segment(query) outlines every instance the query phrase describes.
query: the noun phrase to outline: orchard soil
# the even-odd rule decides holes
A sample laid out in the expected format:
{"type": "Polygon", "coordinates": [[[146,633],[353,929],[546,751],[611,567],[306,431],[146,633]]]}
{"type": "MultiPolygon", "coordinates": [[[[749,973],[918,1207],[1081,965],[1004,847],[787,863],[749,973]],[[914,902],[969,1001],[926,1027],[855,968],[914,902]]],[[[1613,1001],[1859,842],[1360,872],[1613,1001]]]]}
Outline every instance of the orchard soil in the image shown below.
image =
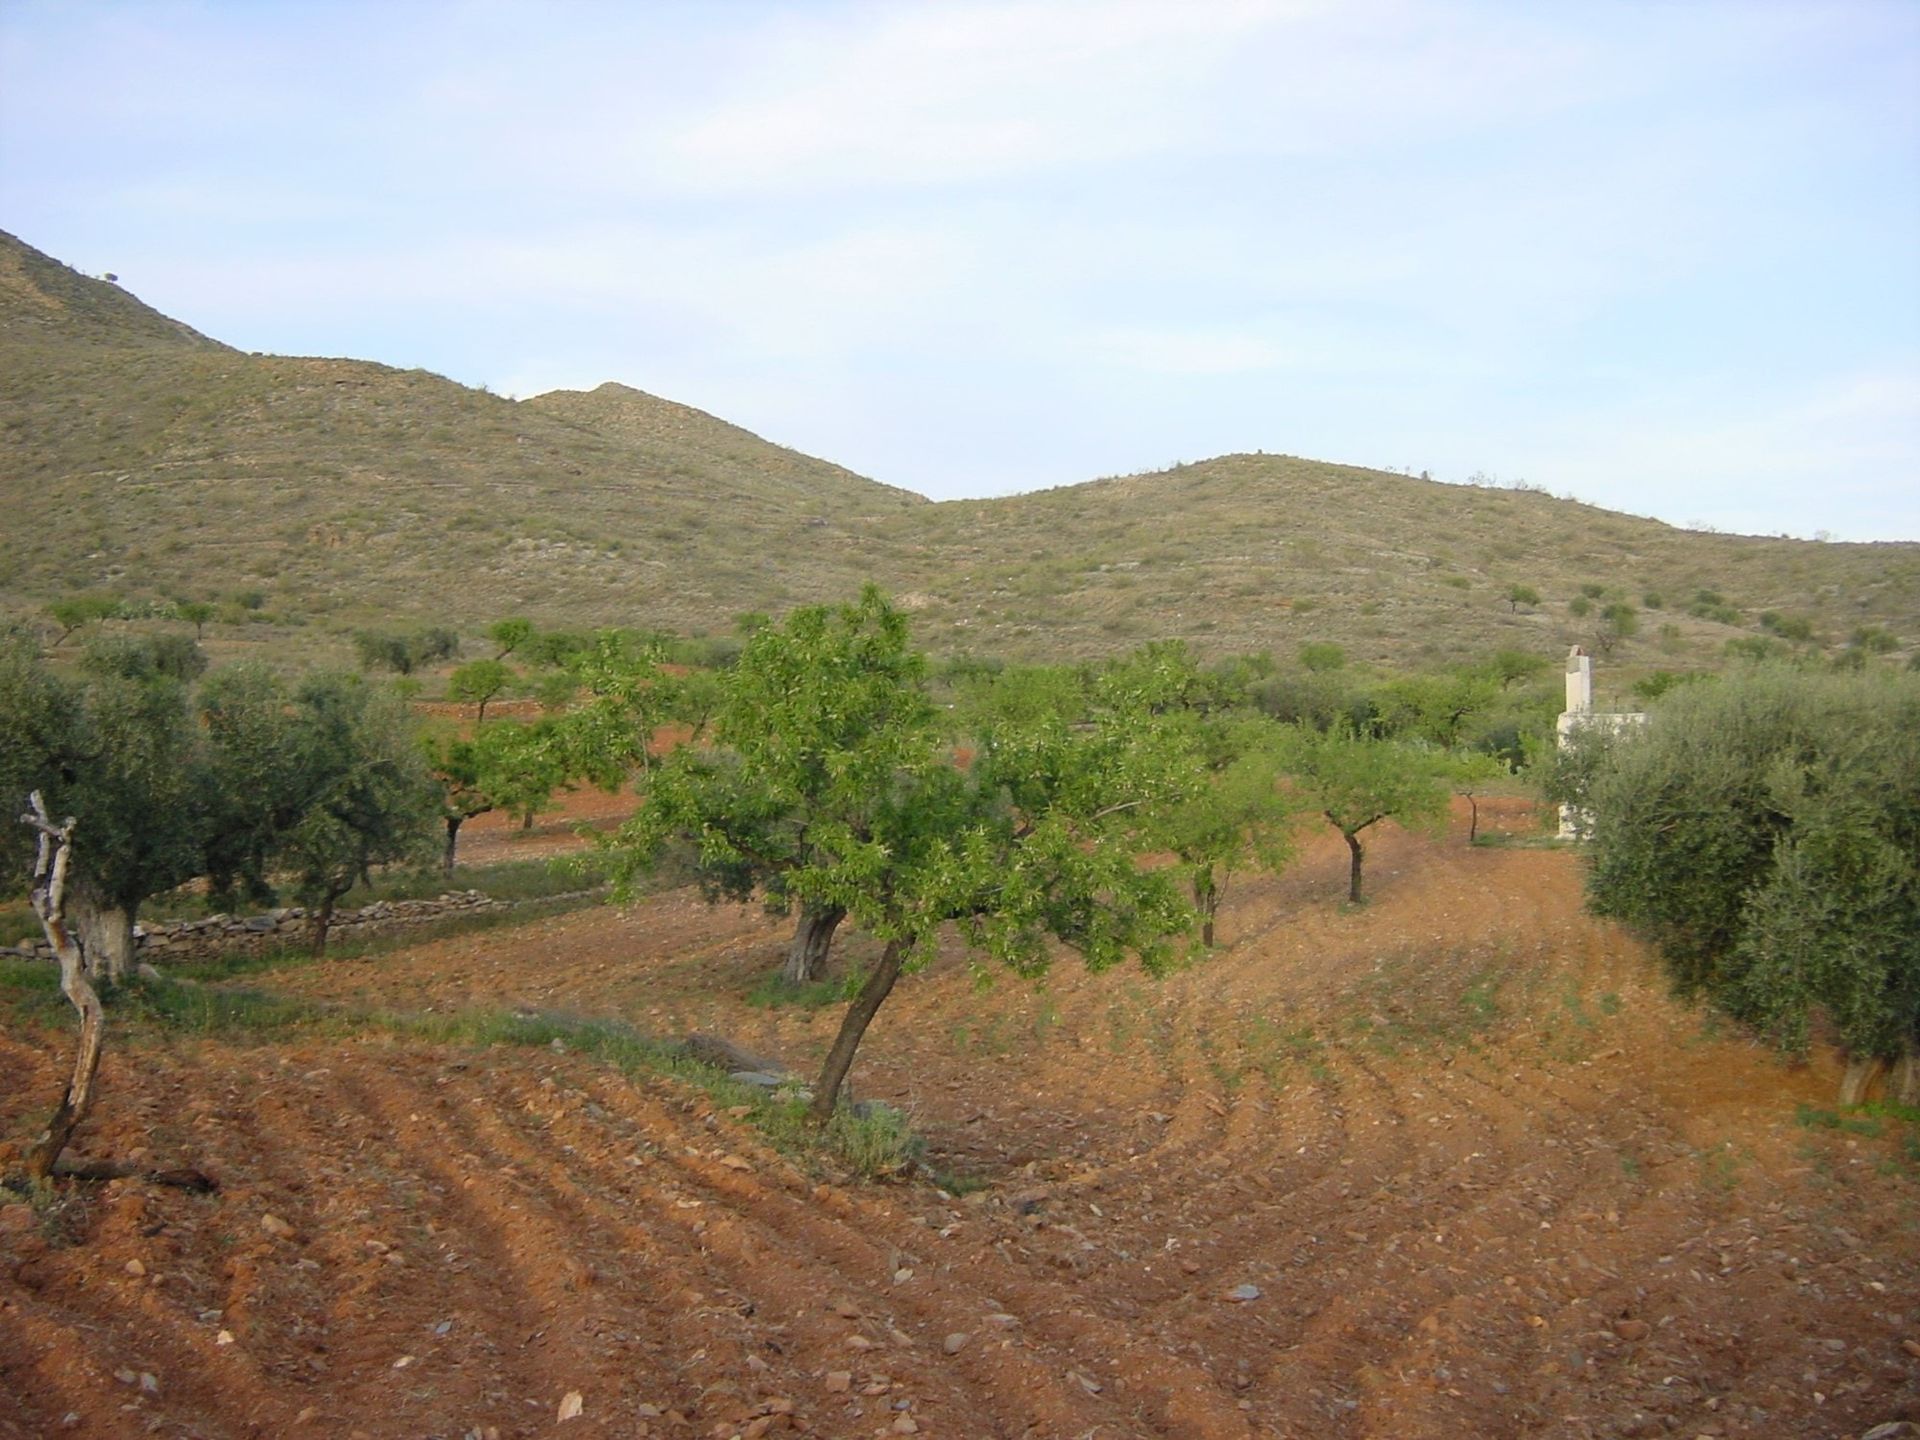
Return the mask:
{"type": "MultiPolygon", "coordinates": [[[[731,1111],[675,1079],[631,1079],[569,1050],[430,1045],[377,1030],[275,1043],[183,1038],[112,1047],[80,1152],[202,1165],[224,1183],[210,1198],[123,1180],[0,1211],[0,1436],[360,1437],[1135,1436],[1849,1436],[1920,1413],[1920,1164],[1910,1125],[1833,1115],[1837,1068],[1828,1053],[1795,1067],[1671,1000],[1641,947],[1581,912],[1578,858],[1564,849],[1466,845],[1463,815],[1443,840],[1384,834],[1369,855],[1367,906],[1344,906],[1344,846],[1316,838],[1287,873],[1230,888],[1217,954],[1163,981],[1126,968],[1093,977],[1065,956],[1044,988],[1003,977],[982,989],[957,946],[901,986],[874,1024],[854,1073],[860,1095],[902,1107],[927,1142],[924,1172],[867,1182],[775,1153],[731,1111]]],[[[749,1002],[782,956],[787,922],[676,892],[382,954],[272,970],[246,982],[305,997],[413,1011],[491,1007],[618,1019],[663,1038],[712,1031],[806,1072],[828,1046],[841,1007],[749,1002]]],[[[0,1036],[0,1135],[17,1155],[55,1092],[69,1033],[0,1036]]],[[[563,843],[496,825],[473,833],[487,857],[563,843]]],[[[1526,807],[1500,802],[1490,828],[1531,836],[1526,807]]],[[[841,937],[840,965],[874,953],[858,934],[841,937]]]]}

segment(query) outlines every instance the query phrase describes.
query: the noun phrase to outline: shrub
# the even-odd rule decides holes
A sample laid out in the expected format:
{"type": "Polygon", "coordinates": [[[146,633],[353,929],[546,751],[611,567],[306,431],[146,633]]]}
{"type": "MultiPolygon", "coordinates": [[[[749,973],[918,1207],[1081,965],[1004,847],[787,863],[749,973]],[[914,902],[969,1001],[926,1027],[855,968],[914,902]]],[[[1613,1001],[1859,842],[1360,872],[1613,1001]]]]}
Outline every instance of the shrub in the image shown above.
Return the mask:
{"type": "Polygon", "coordinates": [[[1920,680],[1899,673],[1836,674],[1768,667],[1668,692],[1645,731],[1609,745],[1586,794],[1595,846],[1588,893],[1594,910],[1633,925],[1654,942],[1679,992],[1703,997],[1792,1050],[1806,1046],[1812,1016],[1823,1012],[1857,1058],[1910,1059],[1920,1047],[1920,680]]]}

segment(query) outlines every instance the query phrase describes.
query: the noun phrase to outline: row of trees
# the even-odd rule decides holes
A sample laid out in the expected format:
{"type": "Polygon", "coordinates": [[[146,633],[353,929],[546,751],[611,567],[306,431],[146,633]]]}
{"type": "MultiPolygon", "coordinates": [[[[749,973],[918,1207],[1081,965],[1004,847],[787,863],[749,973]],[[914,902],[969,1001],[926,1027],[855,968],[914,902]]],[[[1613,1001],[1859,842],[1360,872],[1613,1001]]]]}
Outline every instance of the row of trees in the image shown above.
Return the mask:
{"type": "Polygon", "coordinates": [[[882,943],[881,956],[861,978],[814,1090],[816,1114],[830,1114],[861,1037],[900,977],[928,961],[943,927],[954,925],[979,960],[1037,977],[1062,943],[1099,969],[1134,954],[1151,970],[1172,962],[1189,935],[1210,946],[1219,898],[1236,870],[1284,863],[1301,813],[1324,815],[1351,847],[1350,898],[1361,899],[1365,834],[1382,819],[1437,823],[1453,786],[1477,784],[1503,769],[1499,761],[1427,744],[1282,723],[1249,706],[1234,675],[1202,671],[1179,644],[1155,644],[1105,669],[993,668],[952,677],[938,703],[926,659],[911,647],[904,617],[871,588],[852,606],[805,608],[751,633],[737,662],[697,698],[702,720],[683,703],[688,691],[646,650],[601,654],[584,674],[590,698],[558,723],[555,743],[578,771],[636,771],[643,804],[610,842],[621,887],[676,856],[713,900],[756,897],[798,918],[785,973],[797,982],[819,976],[836,929],[849,920],[882,943]],[[648,740],[674,720],[690,723],[695,739],[657,757],[648,740]]]}
{"type": "Polygon", "coordinates": [[[1350,898],[1361,899],[1365,833],[1385,817],[1428,823],[1443,814],[1449,786],[1475,784],[1501,766],[1459,751],[1468,717],[1519,677],[1489,674],[1372,687],[1364,708],[1352,700],[1325,727],[1279,721],[1255,703],[1273,668],[1250,662],[1202,671],[1179,645],[1155,645],[1105,668],[953,668],[938,686],[899,613],[871,588],[854,605],[800,609],[779,624],[751,621],[736,663],[721,672],[667,666],[659,639],[614,632],[567,644],[551,711],[534,721],[484,719],[509,657],[542,640],[521,621],[494,627],[498,652],[472,684],[478,723],[421,740],[397,695],[356,676],[318,674],[290,683],[259,667],[206,668],[185,637],[130,637],[89,647],[78,677],[51,670],[22,635],[0,641],[0,790],[11,805],[35,794],[41,819],[4,840],[9,873],[22,874],[27,850],[64,856],[61,891],[81,975],[111,985],[131,964],[133,923],[146,900],[199,875],[218,896],[260,901],[284,892],[311,906],[318,949],[340,896],[377,866],[419,857],[434,825],[449,867],[463,822],[492,808],[531,814],[560,783],[635,781],[645,801],[612,844],[625,885],[670,858],[687,863],[711,899],[757,897],[799,916],[788,968],[797,980],[819,975],[836,929],[849,920],[881,942],[881,957],[863,976],[815,1092],[819,1113],[829,1114],[864,1030],[901,976],[927,960],[943,927],[954,924],[979,956],[1037,976],[1064,942],[1097,968],[1137,955],[1150,969],[1171,962],[1191,934],[1211,946],[1219,900],[1234,872],[1285,861],[1300,813],[1323,814],[1351,847],[1350,898]]]}

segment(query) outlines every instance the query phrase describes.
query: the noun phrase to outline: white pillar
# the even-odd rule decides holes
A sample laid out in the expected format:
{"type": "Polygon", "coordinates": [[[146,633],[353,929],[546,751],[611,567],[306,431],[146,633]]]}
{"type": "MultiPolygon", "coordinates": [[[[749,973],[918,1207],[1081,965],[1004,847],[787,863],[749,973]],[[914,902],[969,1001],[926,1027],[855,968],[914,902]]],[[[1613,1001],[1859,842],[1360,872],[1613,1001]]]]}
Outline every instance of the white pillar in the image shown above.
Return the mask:
{"type": "Polygon", "coordinates": [[[1569,714],[1590,714],[1593,706],[1592,658],[1577,644],[1570,651],[1566,666],[1565,689],[1565,711],[1569,714]]]}

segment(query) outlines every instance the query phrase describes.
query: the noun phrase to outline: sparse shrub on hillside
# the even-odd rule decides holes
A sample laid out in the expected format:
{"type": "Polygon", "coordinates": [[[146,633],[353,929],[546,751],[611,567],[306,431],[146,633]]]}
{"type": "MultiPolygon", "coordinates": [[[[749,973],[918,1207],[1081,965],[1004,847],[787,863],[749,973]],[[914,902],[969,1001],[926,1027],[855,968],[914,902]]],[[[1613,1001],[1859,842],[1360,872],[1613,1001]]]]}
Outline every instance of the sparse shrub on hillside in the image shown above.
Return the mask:
{"type": "Polygon", "coordinates": [[[406,633],[361,630],[354,633],[353,640],[356,654],[363,669],[386,669],[403,676],[409,676],[418,668],[451,658],[458,654],[460,643],[456,633],[444,627],[429,627],[406,633]]]}
{"type": "Polygon", "coordinates": [[[1346,653],[1343,647],[1329,642],[1310,642],[1301,646],[1298,655],[1298,663],[1310,673],[1322,673],[1340,670],[1346,663],[1346,653]]]}
{"type": "Polygon", "coordinates": [[[1514,584],[1507,587],[1504,597],[1509,605],[1510,613],[1516,613],[1521,606],[1531,608],[1541,604],[1541,595],[1534,587],[1521,584],[1514,584]]]}
{"type": "Polygon", "coordinates": [[[1807,1045],[1815,1015],[1825,1015],[1853,1056],[1842,1101],[1857,1102],[1874,1071],[1897,1064],[1895,1087],[1908,1101],[1920,1099],[1920,678],[1895,673],[1839,674],[1770,666],[1664,694],[1644,732],[1625,734],[1606,747],[1586,795],[1595,850],[1588,890],[1595,910],[1628,922],[1654,940],[1680,993],[1702,997],[1794,1050],[1807,1045]]]}
{"type": "Polygon", "coordinates": [[[81,658],[81,668],[91,674],[140,681],[166,678],[185,683],[196,679],[207,669],[208,659],[195,641],[181,634],[154,634],[148,635],[110,634],[97,636],[89,642],[81,658]]]}
{"type": "Polygon", "coordinates": [[[1569,615],[1575,618],[1585,619],[1591,612],[1593,607],[1590,599],[1583,595],[1575,597],[1569,601],[1567,607],[1569,615]]]}

